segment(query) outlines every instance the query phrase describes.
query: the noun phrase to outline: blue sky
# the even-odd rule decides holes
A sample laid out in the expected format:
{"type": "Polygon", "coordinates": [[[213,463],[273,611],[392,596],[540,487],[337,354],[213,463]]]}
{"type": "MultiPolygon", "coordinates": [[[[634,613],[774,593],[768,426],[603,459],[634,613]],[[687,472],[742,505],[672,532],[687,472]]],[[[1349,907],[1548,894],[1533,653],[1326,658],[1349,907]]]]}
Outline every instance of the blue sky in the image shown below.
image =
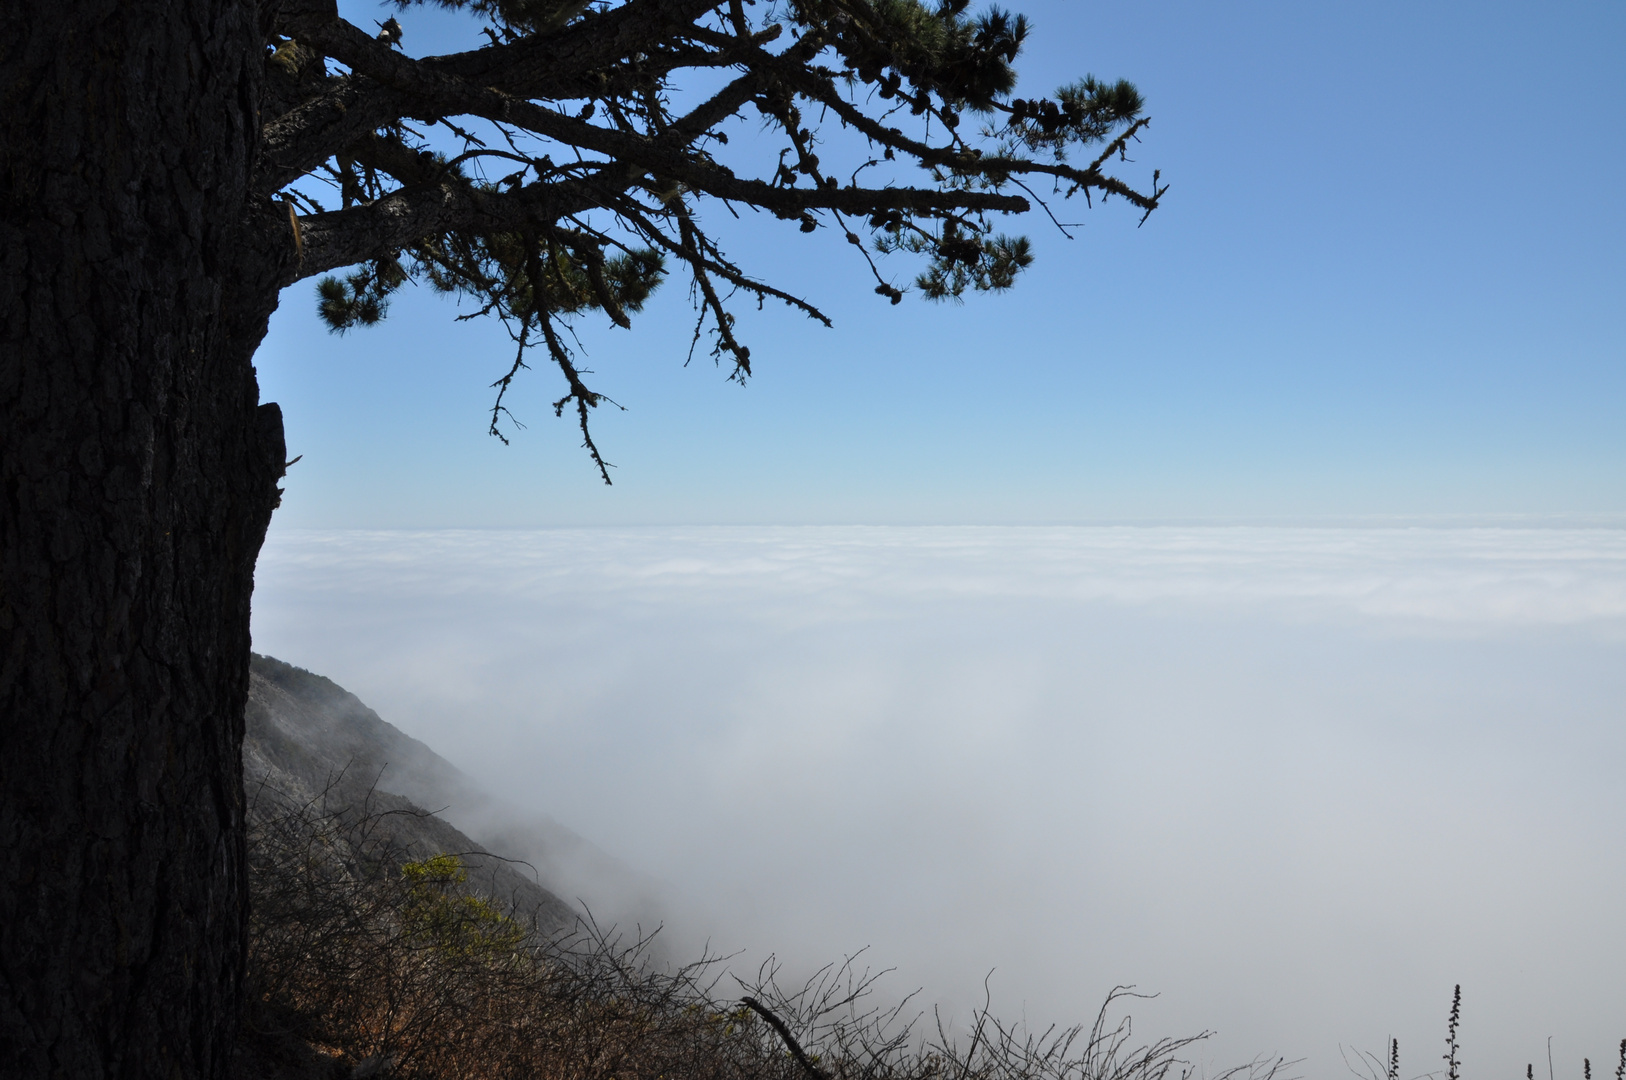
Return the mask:
{"type": "MultiPolygon", "coordinates": [[[[401,297],[384,326],[334,338],[315,322],[311,282],[288,289],[257,360],[264,398],[284,404],[294,467],[279,523],[312,526],[414,526],[696,522],[1022,522],[1354,515],[1619,513],[1626,510],[1626,201],[1626,9],[1619,4],[1102,4],[1037,0],[1019,5],[1038,27],[1022,65],[1025,89],[1044,91],[1085,72],[1137,81],[1154,122],[1126,175],[1162,170],[1173,190],[1143,229],[1123,205],[1068,211],[1082,226],[1066,241],[1036,215],[1024,222],[1040,257],[1015,293],[939,307],[911,297],[896,309],[873,295],[853,254],[829,231],[810,238],[765,221],[726,230],[734,255],[758,275],[809,296],[837,318],[831,331],[775,311],[743,319],[759,375],[741,391],[705,361],[682,367],[692,319],[683,285],[672,283],[631,333],[588,321],[580,334],[600,387],[628,409],[598,416],[597,432],[618,482],[602,491],[569,425],[550,416],[558,380],[539,368],[514,399],[525,428],[508,448],[485,435],[483,413],[510,350],[498,327],[452,323],[453,307],[422,293],[401,297]]],[[[456,46],[466,30],[445,14],[417,8],[404,16],[408,45],[426,53],[456,46]]],[[[352,2],[347,14],[363,22],[384,12],[352,2]]]]}

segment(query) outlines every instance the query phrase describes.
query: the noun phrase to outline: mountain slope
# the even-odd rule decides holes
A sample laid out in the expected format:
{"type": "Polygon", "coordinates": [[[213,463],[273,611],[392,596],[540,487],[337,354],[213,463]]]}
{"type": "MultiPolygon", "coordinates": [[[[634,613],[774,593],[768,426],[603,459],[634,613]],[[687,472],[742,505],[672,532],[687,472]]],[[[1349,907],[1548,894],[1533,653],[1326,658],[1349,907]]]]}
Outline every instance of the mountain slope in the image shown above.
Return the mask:
{"type": "Polygon", "coordinates": [[[273,813],[294,805],[331,811],[364,806],[380,815],[377,829],[405,854],[419,859],[442,852],[460,854],[475,886],[534,919],[544,932],[565,930],[576,924],[578,912],[541,884],[532,865],[498,857],[436,813],[451,804],[487,802],[466,776],[423,744],[393,727],[351,694],[325,678],[268,657],[253,656],[244,745],[245,787],[252,815],[273,813]]]}

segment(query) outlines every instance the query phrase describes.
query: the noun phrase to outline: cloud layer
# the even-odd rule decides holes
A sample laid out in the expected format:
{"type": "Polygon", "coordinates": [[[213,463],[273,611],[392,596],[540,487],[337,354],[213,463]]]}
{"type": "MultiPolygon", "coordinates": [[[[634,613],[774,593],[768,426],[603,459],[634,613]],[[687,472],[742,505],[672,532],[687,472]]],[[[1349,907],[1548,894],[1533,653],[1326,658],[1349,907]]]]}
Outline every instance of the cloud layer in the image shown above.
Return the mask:
{"type": "Polygon", "coordinates": [[[1408,1076],[1436,1066],[1452,983],[1463,983],[1469,1073],[1518,1075],[1552,1035],[1561,1073],[1612,1058],[1626,1011],[1626,934],[1617,915],[1626,880],[1626,532],[1612,530],[1155,528],[694,528],[492,532],[276,532],[260,561],[255,647],[330,676],[506,797],[546,812],[668,885],[673,936],[808,965],[865,946],[909,988],[963,1016],[992,968],[995,1005],[1042,1023],[1081,1017],[1116,982],[1164,992],[1139,1021],[1148,1035],[1217,1027],[1216,1064],[1273,1052],[1306,1057],[1309,1075],[1340,1074],[1339,1043],[1375,1048],[1396,1034],[1408,1076]]]}

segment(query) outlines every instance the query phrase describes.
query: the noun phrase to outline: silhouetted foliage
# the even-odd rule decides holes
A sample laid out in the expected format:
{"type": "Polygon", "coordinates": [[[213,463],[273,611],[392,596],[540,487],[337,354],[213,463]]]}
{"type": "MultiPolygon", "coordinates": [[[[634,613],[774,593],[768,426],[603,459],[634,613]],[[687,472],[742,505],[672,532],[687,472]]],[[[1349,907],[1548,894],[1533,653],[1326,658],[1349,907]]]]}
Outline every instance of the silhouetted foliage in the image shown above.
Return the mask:
{"type": "Polygon", "coordinates": [[[996,232],[989,215],[1026,212],[1043,195],[1120,197],[1148,215],[1165,192],[1155,171],[1142,191],[1106,171],[1146,126],[1141,96],[1130,83],[1085,77],[1045,97],[1013,98],[1028,20],[994,6],[974,14],[967,0],[728,0],[625,0],[435,0],[478,21],[491,44],[473,52],[416,60],[401,54],[402,26],[391,18],[373,36],[339,18],[330,0],[285,0],[267,57],[278,109],[268,117],[263,189],[287,201],[298,253],[291,278],[354,266],[319,283],[319,314],[335,332],[377,323],[397,290],[411,279],[474,299],[476,313],[505,319],[518,347],[511,370],[498,384],[489,430],[501,438],[506,390],[532,347],[541,346],[566,379],[555,412],[574,409],[586,446],[607,483],[610,476],[588,430],[589,411],[606,400],[586,385],[569,342],[572,316],[596,310],[624,328],[668,272],[684,273],[699,312],[695,341],[710,332],[713,354],[739,382],[751,374],[751,352],[737,334],[729,297],[781,301],[824,323],[818,308],[749,274],[727,257],[701,219],[703,203],[764,212],[809,233],[832,228],[864,259],[878,295],[895,304],[912,288],[933,301],[1011,287],[1033,258],[1027,239],[996,232]],[[918,256],[925,266],[901,286],[877,257],[900,252],[918,256]],[[748,146],[729,146],[727,122],[749,115],[762,124],[748,146]],[[701,103],[681,109],[676,91],[698,89],[701,103]]]}
{"type": "MultiPolygon", "coordinates": [[[[1345,1062],[1350,1072],[1360,1080],[1401,1080],[1398,1039],[1390,1037],[1386,1054],[1381,1056],[1368,1051],[1342,1049],[1345,1062]]],[[[1462,997],[1461,984],[1454,987],[1446,1025],[1446,1053],[1441,1056],[1446,1065],[1444,1072],[1436,1070],[1419,1074],[1414,1080],[1457,1080],[1462,1076],[1461,1046],[1459,1036],[1462,1020],[1462,997]]],[[[1619,1043],[1619,1064],[1616,1071],[1617,1080],[1626,1077],[1626,1038],[1619,1043]]],[[[1582,1080],[1591,1080],[1592,1070],[1590,1058],[1583,1058],[1582,1080]]],[[[1533,1063],[1526,1063],[1526,1080],[1534,1080],[1533,1063]]],[[[1548,1041],[1549,1067],[1551,1071],[1551,1037],[1548,1041]]]]}

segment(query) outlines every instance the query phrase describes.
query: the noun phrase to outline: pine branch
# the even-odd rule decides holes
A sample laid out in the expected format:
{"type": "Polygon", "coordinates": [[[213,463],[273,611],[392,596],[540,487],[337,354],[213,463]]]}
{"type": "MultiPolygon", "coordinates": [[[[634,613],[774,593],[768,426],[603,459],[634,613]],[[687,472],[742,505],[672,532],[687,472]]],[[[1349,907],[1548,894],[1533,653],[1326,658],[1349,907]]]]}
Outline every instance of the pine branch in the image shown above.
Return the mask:
{"type": "MultiPolygon", "coordinates": [[[[440,74],[484,86],[503,86],[508,93],[543,99],[581,99],[606,89],[599,80],[602,72],[644,42],[664,40],[715,6],[715,0],[637,0],[583,20],[561,32],[439,57],[413,59],[394,52],[351,25],[352,34],[331,27],[340,20],[333,0],[284,0],[278,12],[277,31],[313,45],[338,38],[353,58],[362,49],[413,82],[412,71],[423,71],[422,82],[440,74]],[[379,48],[394,59],[382,60],[379,48]]],[[[329,91],[267,124],[262,137],[260,176],[255,189],[268,195],[304,175],[366,133],[402,117],[440,115],[426,101],[376,79],[353,75],[332,79],[329,91]]],[[[326,53],[344,64],[351,62],[336,53],[326,53]]],[[[669,69],[657,68],[653,74],[666,74],[669,69]]]]}
{"type": "MultiPolygon", "coordinates": [[[[606,483],[610,472],[589,433],[589,412],[606,399],[586,386],[565,343],[578,313],[600,311],[623,328],[675,262],[687,272],[699,317],[696,338],[712,327],[716,356],[730,355],[736,379],[751,374],[750,351],[737,337],[729,303],[739,296],[784,302],[827,324],[829,320],[807,301],[756,279],[726,258],[697,213],[705,199],[761,210],[812,233],[831,220],[865,260],[881,294],[895,304],[903,297],[871,255],[902,251],[927,261],[918,286],[929,299],[1008,287],[1033,259],[1026,238],[993,235],[984,214],[1026,212],[1038,198],[1023,179],[1049,176],[1060,195],[1116,194],[1149,214],[1166,190],[1155,171],[1147,194],[1102,170],[1145,126],[1135,88],[1086,80],[1047,99],[1006,103],[1019,36],[979,70],[910,38],[863,0],[805,0],[759,31],[751,26],[741,0],[627,0],[602,9],[575,3],[556,21],[526,25],[497,22],[488,47],[446,56],[414,58],[400,51],[400,26],[391,20],[376,37],[339,17],[334,0],[281,0],[274,27],[293,40],[278,42],[256,186],[268,206],[251,211],[243,245],[264,254],[280,285],[350,266],[355,270],[321,282],[322,313],[335,331],[378,321],[398,285],[412,277],[475,298],[473,317],[496,314],[515,332],[516,354],[498,389],[490,424],[498,437],[507,390],[530,348],[545,347],[568,385],[555,413],[573,406],[589,453],[606,483]],[[868,161],[843,184],[820,168],[818,126],[801,115],[805,106],[884,149],[884,158],[924,171],[917,185],[860,187],[868,161]],[[713,155],[728,133],[718,128],[752,106],[780,152],[773,174],[760,177],[713,155]],[[728,67],[740,72],[685,114],[672,112],[674,73],[728,67]],[[980,132],[987,154],[959,134],[960,110],[970,107],[1010,118],[980,132]],[[295,182],[307,176],[336,185],[342,206],[328,211],[295,182]],[[923,119],[929,134],[912,138],[888,122],[901,106],[923,119]],[[839,86],[855,78],[878,87],[879,109],[851,99],[839,86]],[[1063,149],[1083,145],[1099,155],[1083,170],[1065,163],[1063,149]],[[449,161],[427,132],[439,127],[463,141],[449,161]],[[827,49],[839,54],[845,71],[819,65],[827,49]],[[876,236],[869,246],[854,230],[865,217],[876,236]],[[789,27],[796,39],[775,52],[767,48],[789,27]],[[486,179],[483,164],[508,171],[498,182],[486,179]],[[328,59],[350,70],[329,76],[328,59]]],[[[946,4],[932,18],[954,23],[959,11],[946,4]]]]}

